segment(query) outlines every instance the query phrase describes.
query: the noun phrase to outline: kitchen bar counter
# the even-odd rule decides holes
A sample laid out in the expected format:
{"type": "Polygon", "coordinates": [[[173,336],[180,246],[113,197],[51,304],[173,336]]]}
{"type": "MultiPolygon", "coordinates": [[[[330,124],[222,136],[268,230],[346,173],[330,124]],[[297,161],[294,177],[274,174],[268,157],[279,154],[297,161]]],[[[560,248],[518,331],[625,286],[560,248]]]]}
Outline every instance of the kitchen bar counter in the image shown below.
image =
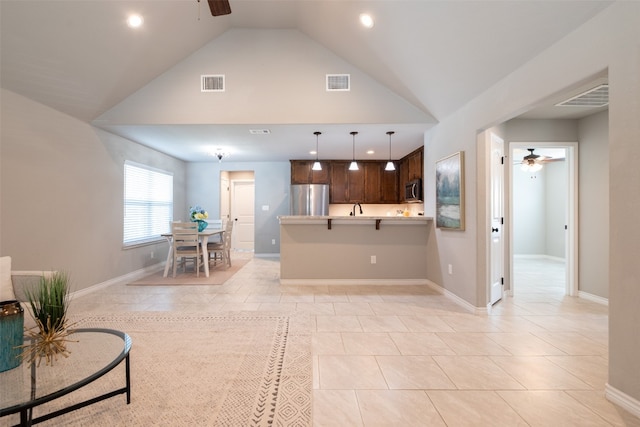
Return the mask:
{"type": "Polygon", "coordinates": [[[431,218],[422,216],[403,217],[397,216],[283,216],[279,217],[281,246],[280,259],[281,269],[280,280],[282,284],[309,285],[327,284],[428,284],[426,260],[427,256],[427,242],[433,222],[431,218]]]}
{"type": "Polygon", "coordinates": [[[294,215],[292,216],[278,216],[280,224],[316,224],[329,221],[330,219],[333,224],[374,224],[378,221],[385,224],[392,224],[396,225],[400,224],[421,223],[427,223],[433,219],[429,217],[419,216],[411,216],[407,217],[401,216],[368,216],[364,215],[348,216],[312,216],[294,215]]]}

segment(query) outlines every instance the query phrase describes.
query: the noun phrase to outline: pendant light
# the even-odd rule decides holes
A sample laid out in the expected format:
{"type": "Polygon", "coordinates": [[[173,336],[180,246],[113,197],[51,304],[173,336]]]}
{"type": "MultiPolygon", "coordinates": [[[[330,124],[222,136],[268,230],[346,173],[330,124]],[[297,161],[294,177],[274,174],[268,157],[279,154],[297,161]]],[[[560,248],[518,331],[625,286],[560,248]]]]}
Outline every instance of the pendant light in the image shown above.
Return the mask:
{"type": "Polygon", "coordinates": [[[385,171],[395,171],[395,166],[391,159],[391,136],[396,132],[392,131],[389,131],[385,133],[390,136],[389,137],[389,160],[386,165],[385,167],[385,171]]]}
{"type": "Polygon", "coordinates": [[[355,159],[355,135],[359,134],[357,133],[359,132],[353,131],[349,133],[352,135],[353,139],[353,154],[352,161],[349,167],[349,170],[354,171],[359,169],[358,165],[355,159]]]}
{"type": "Polygon", "coordinates": [[[314,171],[318,171],[322,170],[322,167],[318,159],[318,138],[321,133],[322,132],[317,131],[313,133],[316,135],[316,159],[312,167],[313,172],[314,171]]]}

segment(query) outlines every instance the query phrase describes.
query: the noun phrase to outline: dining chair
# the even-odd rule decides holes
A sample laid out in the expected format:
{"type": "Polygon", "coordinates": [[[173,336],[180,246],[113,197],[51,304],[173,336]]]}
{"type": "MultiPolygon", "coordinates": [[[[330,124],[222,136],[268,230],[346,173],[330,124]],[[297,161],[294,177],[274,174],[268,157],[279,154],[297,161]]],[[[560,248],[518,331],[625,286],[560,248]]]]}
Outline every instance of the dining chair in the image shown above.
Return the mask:
{"type": "Polygon", "coordinates": [[[186,272],[186,259],[193,259],[197,277],[199,277],[200,263],[200,247],[198,231],[198,224],[195,222],[172,222],[173,254],[173,277],[176,277],[177,262],[181,259],[184,263],[184,268],[186,272]]]}
{"type": "MultiPolygon", "coordinates": [[[[223,220],[221,219],[209,219],[207,220],[208,224],[207,229],[211,228],[214,229],[222,229],[223,227],[223,220]]],[[[222,243],[222,236],[221,234],[218,234],[210,236],[208,242],[211,243],[222,243]]]]}
{"type": "Polygon", "coordinates": [[[207,250],[209,254],[209,261],[213,260],[215,265],[218,259],[219,254],[224,266],[225,265],[231,268],[231,260],[230,253],[232,237],[232,233],[234,224],[233,220],[229,219],[226,223],[224,232],[222,235],[222,241],[217,243],[216,242],[207,244],[207,250]]]}

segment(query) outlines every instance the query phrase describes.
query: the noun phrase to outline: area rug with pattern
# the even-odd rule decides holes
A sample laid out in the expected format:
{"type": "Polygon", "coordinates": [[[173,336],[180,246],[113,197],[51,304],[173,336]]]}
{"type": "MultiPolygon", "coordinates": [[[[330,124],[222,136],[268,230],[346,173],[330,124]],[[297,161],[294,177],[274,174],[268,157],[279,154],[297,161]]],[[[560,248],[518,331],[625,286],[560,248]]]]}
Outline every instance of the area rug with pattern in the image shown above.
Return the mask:
{"type": "MultiPolygon", "coordinates": [[[[281,313],[239,312],[199,314],[150,313],[149,312],[71,318],[75,328],[106,328],[124,331],[131,337],[131,402],[128,406],[124,395],[116,396],[46,422],[41,425],[106,426],[311,426],[312,369],[310,321],[309,316],[281,313]]],[[[121,387],[124,383],[124,363],[93,383],[34,410],[34,417],[121,387]]],[[[63,363],[83,363],[71,355],[63,363]]]]}

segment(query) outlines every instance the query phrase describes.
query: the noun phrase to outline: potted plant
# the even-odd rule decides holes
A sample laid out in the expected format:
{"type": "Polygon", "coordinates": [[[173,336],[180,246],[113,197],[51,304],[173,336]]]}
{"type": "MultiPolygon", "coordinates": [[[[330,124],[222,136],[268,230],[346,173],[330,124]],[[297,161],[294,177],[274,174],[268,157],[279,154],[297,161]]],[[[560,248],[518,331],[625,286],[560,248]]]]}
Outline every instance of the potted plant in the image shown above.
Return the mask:
{"type": "Polygon", "coordinates": [[[31,344],[24,344],[25,351],[24,356],[32,363],[38,358],[46,357],[47,364],[52,363],[58,354],[68,357],[66,346],[68,341],[67,318],[67,312],[69,301],[69,275],[64,272],[54,272],[49,275],[42,276],[38,285],[33,289],[24,290],[26,294],[36,326],[27,331],[27,335],[31,340],[31,344]]]}

